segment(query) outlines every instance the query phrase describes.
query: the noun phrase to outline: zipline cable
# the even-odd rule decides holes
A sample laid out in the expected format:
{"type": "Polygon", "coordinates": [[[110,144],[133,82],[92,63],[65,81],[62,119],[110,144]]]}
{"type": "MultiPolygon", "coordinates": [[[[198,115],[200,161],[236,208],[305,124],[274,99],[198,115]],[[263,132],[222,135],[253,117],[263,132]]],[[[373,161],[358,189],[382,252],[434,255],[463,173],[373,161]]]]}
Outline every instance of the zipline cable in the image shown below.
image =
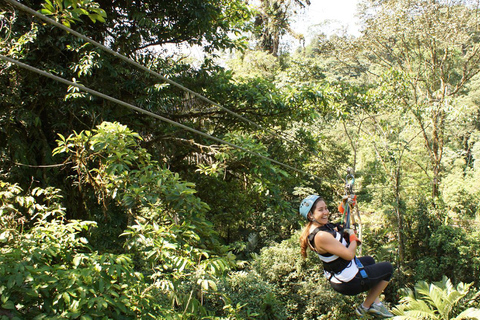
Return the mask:
{"type": "Polygon", "coordinates": [[[320,178],[312,174],[276,160],[272,159],[261,154],[210,135],[164,117],[149,111],[123,101],[104,94],[92,89],[49,73],[16,60],[0,54],[0,59],[7,61],[28,70],[62,83],[72,86],[96,96],[136,111],[179,127],[183,129],[197,134],[207,138],[246,152],[271,162],[289,169],[312,177],[320,180],[320,178]]]}
{"type": "Polygon", "coordinates": [[[252,121],[230,110],[194,91],[174,81],[169,79],[162,75],[146,67],[123,55],[78,32],[32,9],[14,0],[4,0],[9,3],[37,17],[82,39],[126,62],[131,64],[150,74],[155,76],[160,79],[189,93],[212,105],[216,106],[232,115],[241,119],[255,126],[260,129],[265,130],[264,128],[252,121]]]}
{"type": "Polygon", "coordinates": [[[34,10],[29,7],[19,3],[14,0],[5,0],[9,3],[55,26],[84,40],[126,62],[148,73],[157,77],[166,82],[199,98],[204,101],[221,109],[232,115],[245,121],[259,129],[263,130],[267,130],[258,124],[231,110],[186,87],[152,70],[117,52],[82,34],[34,10]]]}
{"type": "Polygon", "coordinates": [[[20,166],[32,168],[51,168],[62,167],[68,164],[70,164],[73,162],[67,162],[59,164],[45,165],[29,165],[16,162],[15,161],[15,165],[20,166]]]}
{"type": "Polygon", "coordinates": [[[273,131],[280,135],[291,143],[295,143],[301,147],[305,151],[315,156],[317,155],[302,147],[301,143],[288,136],[283,135],[282,132],[275,129],[267,129],[256,123],[233,111],[182,85],[144,66],[121,54],[74,30],[20,3],[14,0],[4,0],[12,5],[53,25],[84,40],[126,62],[154,76],[193,95],[210,104],[215,106],[240,119],[249,123],[258,129],[266,131],[273,131]]]}

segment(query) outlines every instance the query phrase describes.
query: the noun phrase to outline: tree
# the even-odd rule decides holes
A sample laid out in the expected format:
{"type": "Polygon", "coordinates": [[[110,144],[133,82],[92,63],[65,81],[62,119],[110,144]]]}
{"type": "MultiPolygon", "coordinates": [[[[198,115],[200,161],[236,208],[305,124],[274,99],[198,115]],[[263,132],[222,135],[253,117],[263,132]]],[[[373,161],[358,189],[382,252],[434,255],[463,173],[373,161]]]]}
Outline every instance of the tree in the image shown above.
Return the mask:
{"type": "MultiPolygon", "coordinates": [[[[57,147],[54,152],[68,157],[69,162],[73,164],[70,178],[81,191],[83,198],[94,197],[103,209],[103,218],[97,218],[99,227],[91,244],[98,248],[107,235],[113,240],[121,234],[124,241],[125,252],[135,255],[137,270],[145,274],[151,290],[158,289],[168,295],[169,305],[177,304],[186,311],[203,312],[201,296],[207,291],[215,288],[212,279],[223,274],[230,268],[235,266],[235,258],[219,240],[212,224],[204,219],[209,206],[200,200],[195,194],[194,184],[180,180],[178,175],[165,168],[161,168],[148,152],[138,144],[142,138],[136,133],[121,124],[104,122],[91,131],[85,131],[65,137],[60,136],[57,147]],[[124,221],[123,225],[115,230],[108,226],[116,220],[124,221]]],[[[114,252],[114,247],[102,248],[114,252]]]]}
{"type": "Polygon", "coordinates": [[[359,128],[363,131],[365,140],[370,144],[376,156],[373,163],[377,162],[381,165],[382,171],[391,195],[381,202],[389,203],[393,207],[398,245],[398,263],[401,270],[405,270],[405,226],[404,222],[405,208],[404,176],[406,171],[406,163],[410,155],[413,141],[417,139],[419,134],[412,125],[408,114],[404,114],[403,108],[397,106],[397,97],[404,94],[408,87],[403,74],[392,70],[383,75],[379,85],[368,92],[369,97],[380,112],[369,112],[365,109],[361,115],[363,127],[359,128]]]}
{"type": "Polygon", "coordinates": [[[112,39],[111,47],[127,55],[135,54],[140,50],[166,44],[176,44],[185,43],[202,46],[208,53],[216,49],[227,49],[243,45],[241,36],[235,41],[229,33],[239,36],[242,30],[245,20],[249,19],[250,13],[245,2],[236,0],[232,1],[223,0],[219,1],[188,0],[176,1],[138,1],[134,2],[122,0],[113,2],[107,1],[99,1],[101,7],[105,9],[108,18],[107,22],[101,30],[102,38],[108,38],[112,39]]]}
{"type": "Polygon", "coordinates": [[[356,39],[347,39],[339,50],[343,52],[342,62],[354,65],[364,65],[371,75],[377,76],[388,70],[396,70],[408,75],[409,89],[408,95],[398,97],[406,111],[412,114],[422,134],[426,148],[429,154],[429,169],[432,173],[432,195],[435,199],[439,194],[439,186],[443,175],[442,160],[447,139],[446,126],[446,115],[453,107],[453,99],[461,93],[466,83],[480,71],[480,44],[478,40],[478,28],[480,24],[477,18],[478,8],[473,1],[429,1],[423,0],[405,1],[389,0],[380,2],[368,1],[364,2],[360,15],[364,25],[361,36],[356,39]],[[344,54],[348,51],[352,55],[344,54]]]}
{"type": "MultiPolygon", "coordinates": [[[[181,61],[161,58],[156,52],[145,49],[169,43],[203,44],[206,51],[217,49],[238,47],[242,42],[230,38],[231,33],[237,33],[249,17],[249,12],[243,1],[168,1],[99,3],[107,18],[101,26],[101,21],[94,22],[86,16],[73,15],[75,8],[70,1],[52,1],[41,11],[60,21],[67,22],[76,30],[122,53],[193,90],[205,92],[213,99],[241,114],[249,114],[253,121],[262,123],[285,122],[288,110],[280,94],[265,95],[269,91],[276,91],[273,85],[256,79],[249,83],[233,84],[231,74],[207,61],[198,70],[181,61]],[[259,96],[267,97],[258,103],[259,96]],[[260,90],[252,90],[257,85],[260,90]]],[[[188,178],[206,180],[194,170],[213,161],[216,147],[210,140],[197,137],[170,125],[159,125],[159,121],[138,114],[38,76],[7,64],[1,71],[1,153],[2,172],[7,172],[8,178],[28,188],[32,176],[36,176],[40,184],[55,185],[72,193],[79,203],[89,203],[76,189],[69,186],[60,167],[47,167],[57,161],[58,157],[51,157],[57,133],[65,135],[91,128],[106,119],[121,121],[147,137],[143,143],[156,159],[162,159],[166,165],[188,178]],[[210,154],[203,150],[214,150],[210,154]]],[[[229,131],[247,130],[238,134],[248,136],[255,128],[222,110],[180,89],[150,78],[133,67],[49,24],[41,24],[28,15],[2,3],[2,22],[8,20],[10,27],[1,29],[2,35],[9,35],[0,50],[36,67],[47,70],[181,123],[210,133],[218,138],[225,138],[229,131]]],[[[84,209],[90,205],[76,206],[73,201],[67,204],[73,217],[85,217],[93,214],[84,209]]],[[[236,173],[227,178],[238,180],[240,185],[250,182],[236,173]]],[[[210,185],[222,185],[226,182],[221,179],[210,180],[210,185]]],[[[34,9],[41,8],[40,1],[29,3],[34,9]]],[[[253,166],[247,165],[242,168],[248,171],[253,166]]],[[[256,173],[254,179],[261,180],[256,173]]]]}
{"type": "Polygon", "coordinates": [[[254,22],[255,30],[254,34],[256,39],[259,40],[258,47],[266,51],[274,56],[279,56],[280,42],[281,37],[287,33],[292,34],[298,38],[302,38],[302,35],[298,35],[290,29],[291,18],[297,7],[304,8],[310,4],[310,0],[261,0],[254,22]]]}
{"type": "MultiPolygon", "coordinates": [[[[184,63],[159,59],[156,53],[144,49],[164,44],[185,42],[205,45],[207,51],[222,48],[235,48],[242,45],[241,39],[231,40],[231,33],[237,33],[249,16],[249,11],[242,1],[209,2],[203,1],[157,1],[134,3],[130,1],[118,2],[63,1],[55,0],[46,4],[42,1],[29,1],[25,4],[71,26],[77,31],[152,68],[167,77],[178,79],[196,79],[199,84],[184,83],[194,89],[200,87],[209,68],[207,64],[201,75],[193,76],[196,72],[184,63]],[[96,10],[107,15],[105,21],[91,18],[96,11],[87,11],[89,15],[75,14],[84,9],[80,4],[85,4],[88,10],[96,10]]],[[[41,69],[48,70],[65,78],[73,80],[123,100],[150,107],[155,104],[155,112],[164,107],[163,113],[173,114],[178,105],[188,105],[189,99],[185,99],[185,93],[168,88],[170,95],[153,104],[148,93],[158,91],[155,86],[163,88],[155,79],[148,79],[143,73],[96,48],[49,24],[44,24],[15,7],[2,2],[0,9],[2,13],[2,54],[7,54],[41,69]],[[167,106],[157,106],[165,101],[169,102],[167,106]]],[[[2,163],[15,172],[15,162],[33,166],[52,164],[51,153],[57,131],[64,134],[73,130],[87,129],[105,119],[113,121],[131,118],[131,113],[104,105],[101,101],[55,83],[15,67],[4,65],[2,61],[1,77],[2,149],[6,158],[2,163]],[[14,150],[6,141],[16,141],[14,150]]],[[[29,172],[49,176],[52,169],[29,168],[29,172]]],[[[134,119],[129,123],[135,123],[140,127],[146,124],[134,119]]],[[[27,172],[27,166],[18,171],[27,172]]],[[[23,177],[16,177],[20,182],[23,177]]]]}

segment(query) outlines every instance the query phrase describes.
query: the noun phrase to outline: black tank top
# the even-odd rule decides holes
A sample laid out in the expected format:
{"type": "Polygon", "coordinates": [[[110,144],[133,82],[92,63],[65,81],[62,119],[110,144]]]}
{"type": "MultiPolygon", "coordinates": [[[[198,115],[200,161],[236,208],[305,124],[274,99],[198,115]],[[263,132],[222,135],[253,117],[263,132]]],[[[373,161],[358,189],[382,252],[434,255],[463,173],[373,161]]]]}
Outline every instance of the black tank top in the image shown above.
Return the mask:
{"type": "MultiPolygon", "coordinates": [[[[340,257],[330,262],[322,261],[324,269],[329,272],[333,275],[339,273],[345,269],[351,262],[350,260],[346,260],[340,257]]],[[[319,231],[324,231],[329,233],[333,235],[333,237],[337,238],[337,234],[338,232],[334,229],[337,228],[341,232],[342,228],[337,224],[333,224],[329,223],[323,226],[318,227],[311,232],[308,237],[308,240],[311,246],[316,250],[315,247],[314,239],[316,235],[319,231]]],[[[317,252],[320,256],[329,257],[334,254],[329,253],[321,254],[317,252]]]]}

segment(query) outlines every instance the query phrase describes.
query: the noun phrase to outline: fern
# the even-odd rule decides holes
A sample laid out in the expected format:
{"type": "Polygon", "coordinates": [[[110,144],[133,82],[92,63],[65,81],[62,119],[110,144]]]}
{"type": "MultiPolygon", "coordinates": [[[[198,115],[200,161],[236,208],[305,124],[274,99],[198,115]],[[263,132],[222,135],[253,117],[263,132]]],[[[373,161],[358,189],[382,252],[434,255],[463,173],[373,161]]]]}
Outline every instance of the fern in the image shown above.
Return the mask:
{"type": "Polygon", "coordinates": [[[445,275],[441,281],[430,284],[424,281],[415,284],[414,291],[408,289],[404,291],[404,297],[400,300],[400,305],[393,309],[393,313],[397,316],[393,319],[408,319],[441,320],[480,319],[480,309],[470,308],[465,310],[455,317],[451,315],[452,311],[468,293],[472,284],[468,284],[460,283],[455,287],[450,280],[445,275]]]}

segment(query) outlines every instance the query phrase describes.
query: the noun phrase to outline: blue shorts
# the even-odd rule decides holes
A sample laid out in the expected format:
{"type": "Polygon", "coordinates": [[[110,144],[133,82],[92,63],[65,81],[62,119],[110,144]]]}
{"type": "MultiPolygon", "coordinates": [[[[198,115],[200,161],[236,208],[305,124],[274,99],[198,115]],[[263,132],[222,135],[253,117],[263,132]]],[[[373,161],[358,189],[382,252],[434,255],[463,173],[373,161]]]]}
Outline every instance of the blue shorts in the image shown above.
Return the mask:
{"type": "Polygon", "coordinates": [[[359,271],[353,279],[348,282],[342,283],[334,283],[330,282],[333,289],[338,292],[345,295],[356,295],[362,292],[367,291],[383,280],[388,281],[391,279],[393,272],[393,267],[390,262],[385,262],[375,263],[375,260],[369,256],[357,258],[361,261],[368,276],[368,278],[362,278],[359,271]]]}

